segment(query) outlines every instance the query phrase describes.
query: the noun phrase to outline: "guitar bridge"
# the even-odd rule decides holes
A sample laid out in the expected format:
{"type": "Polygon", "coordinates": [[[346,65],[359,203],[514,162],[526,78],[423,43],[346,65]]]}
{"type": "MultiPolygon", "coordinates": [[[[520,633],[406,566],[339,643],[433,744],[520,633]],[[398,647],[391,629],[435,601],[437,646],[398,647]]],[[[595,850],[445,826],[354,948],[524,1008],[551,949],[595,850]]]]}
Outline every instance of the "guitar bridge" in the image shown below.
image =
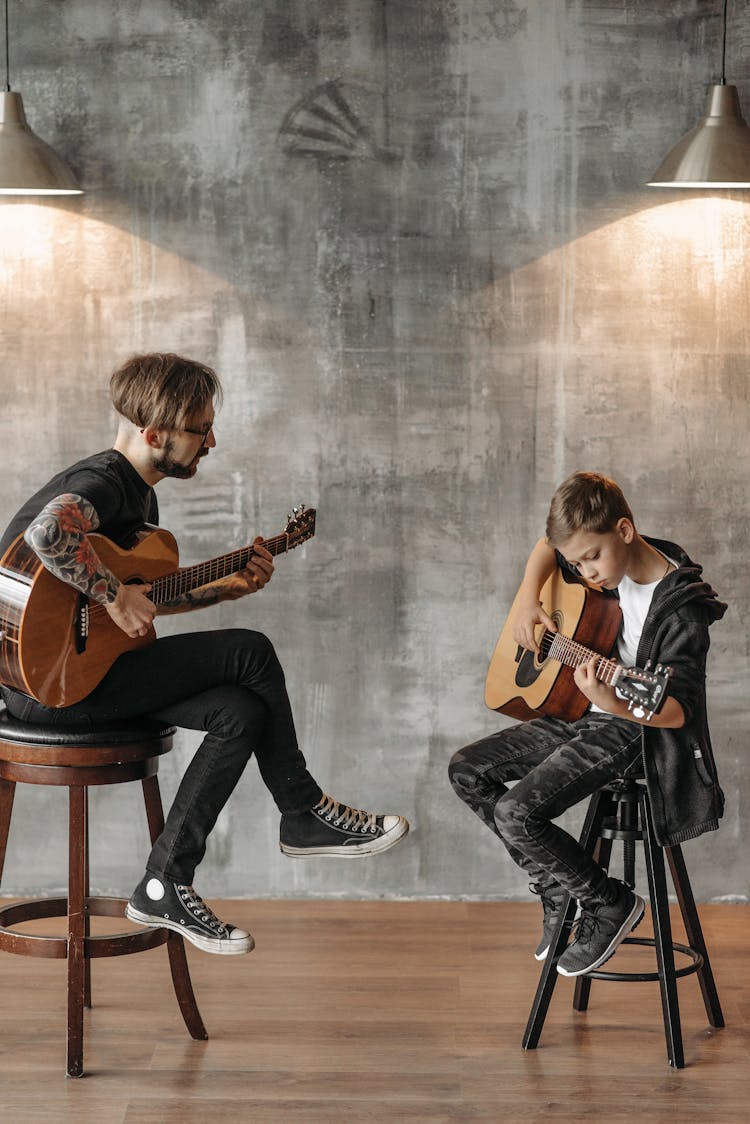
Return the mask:
{"type": "Polygon", "coordinates": [[[81,593],[78,598],[74,621],[74,637],[76,653],[81,654],[85,651],[89,630],[89,602],[88,598],[85,594],[81,593]]]}

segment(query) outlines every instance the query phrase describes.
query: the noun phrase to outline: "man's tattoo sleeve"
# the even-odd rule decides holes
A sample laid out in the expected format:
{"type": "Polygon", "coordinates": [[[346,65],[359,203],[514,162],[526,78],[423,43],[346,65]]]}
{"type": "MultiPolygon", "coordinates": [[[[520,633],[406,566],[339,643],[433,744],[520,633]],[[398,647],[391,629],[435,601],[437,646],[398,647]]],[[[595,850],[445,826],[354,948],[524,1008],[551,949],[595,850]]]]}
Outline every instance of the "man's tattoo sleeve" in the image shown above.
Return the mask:
{"type": "Polygon", "coordinates": [[[168,614],[212,606],[225,599],[219,583],[212,583],[178,595],[168,601],[160,602],[158,609],[159,614],[168,614]]]}
{"type": "Polygon", "coordinates": [[[26,542],[53,575],[102,604],[108,604],[115,600],[120,583],[116,576],[101,562],[86,535],[99,526],[99,517],[90,502],[77,494],[63,494],[50,501],[28,527],[24,536],[26,542]]]}

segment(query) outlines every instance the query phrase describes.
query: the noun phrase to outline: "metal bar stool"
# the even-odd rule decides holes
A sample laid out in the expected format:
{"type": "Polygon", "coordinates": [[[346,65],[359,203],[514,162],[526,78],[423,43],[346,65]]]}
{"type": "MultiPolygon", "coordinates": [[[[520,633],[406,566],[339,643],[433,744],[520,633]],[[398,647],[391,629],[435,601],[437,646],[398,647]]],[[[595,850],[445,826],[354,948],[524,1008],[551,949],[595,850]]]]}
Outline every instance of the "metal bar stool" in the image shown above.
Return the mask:
{"type": "Polygon", "coordinates": [[[171,750],[174,728],[147,721],[129,722],[84,732],[46,727],[15,721],[4,708],[0,710],[0,880],[3,871],[16,783],[67,787],[69,792],[69,865],[67,898],[39,899],[0,907],[0,950],[27,956],[68,959],[67,1075],[73,1077],[83,1076],[83,1051],[84,1007],[91,1007],[91,958],[125,955],[167,944],[173,985],[185,1025],[194,1040],[208,1037],[195,1001],[182,936],[160,926],[106,936],[91,936],[90,916],[125,917],[126,899],[89,895],[88,787],[141,780],[152,844],[163,829],[164,818],[157,776],[159,757],[171,750]],[[14,932],[12,926],[23,922],[67,915],[67,936],[58,937],[14,932]]]}
{"type": "MultiPolygon", "coordinates": [[[[652,938],[627,937],[623,944],[650,946],[655,949],[658,970],[635,972],[596,970],[576,978],[573,1006],[575,1010],[586,1011],[593,979],[630,982],[659,981],[669,1064],[677,1069],[685,1067],[676,980],[691,973],[697,974],[709,1023],[714,1028],[724,1027],[723,1015],[688,875],[680,846],[662,847],[656,841],[647,786],[641,779],[627,779],[608,786],[592,795],[579,842],[608,871],[613,841],[622,841],[624,848],[624,881],[635,886],[635,845],[638,840],[643,842],[654,934],[652,938]],[[664,853],[667,858],[689,945],[673,942],[670,919],[664,853]],[[675,952],[686,960],[680,968],[675,965],[675,952]]],[[[536,1049],[557,978],[557,961],[567,945],[577,906],[576,900],[568,895],[564,902],[557,928],[548,952],[522,1042],[524,1049],[536,1049]]]]}

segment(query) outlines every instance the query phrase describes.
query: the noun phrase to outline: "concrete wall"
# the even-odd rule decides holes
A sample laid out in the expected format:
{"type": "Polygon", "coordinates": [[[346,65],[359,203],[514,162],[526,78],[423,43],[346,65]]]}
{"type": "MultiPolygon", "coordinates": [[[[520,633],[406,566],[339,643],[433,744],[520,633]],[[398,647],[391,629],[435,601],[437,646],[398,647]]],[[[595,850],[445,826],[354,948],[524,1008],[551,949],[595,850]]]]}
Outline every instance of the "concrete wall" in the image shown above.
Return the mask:
{"type": "MultiPolygon", "coordinates": [[[[259,597],[194,617],[197,628],[242,624],[271,634],[284,661],[305,753],[323,786],[349,802],[406,812],[414,825],[409,841],[387,856],[358,864],[281,859],[275,810],[252,764],[216,829],[198,884],[206,895],[513,896],[525,893],[525,879],[449,789],[445,769],[452,750],[498,726],[481,701],[487,662],[557,482],[578,467],[613,473],[632,499],[641,530],[675,538],[700,560],[731,610],[715,631],[710,667],[712,727],[729,806],[722,830],[685,848],[700,899],[748,895],[746,682],[748,678],[748,295],[744,255],[750,236],[749,196],[653,191],[642,186],[672,143],[701,116],[706,86],[720,75],[722,0],[559,0],[224,0],[209,5],[197,0],[30,0],[11,6],[12,77],[34,129],[68,157],[88,191],[80,201],[0,203],[2,517],[56,469],[112,440],[106,385],[111,367],[137,350],[177,350],[217,365],[227,385],[216,450],[193,483],[165,481],[158,489],[165,523],[177,533],[187,563],[282,529],[287,509],[300,500],[319,508],[317,539],[279,563],[273,585],[259,597]]],[[[4,885],[6,892],[64,882],[62,793],[27,790],[20,795],[4,885]]],[[[95,794],[96,881],[100,887],[129,890],[147,854],[137,786],[95,794]]],[[[730,4],[728,71],[750,111],[750,3],[730,4]]],[[[167,796],[197,741],[184,734],[161,773],[167,796]]]]}

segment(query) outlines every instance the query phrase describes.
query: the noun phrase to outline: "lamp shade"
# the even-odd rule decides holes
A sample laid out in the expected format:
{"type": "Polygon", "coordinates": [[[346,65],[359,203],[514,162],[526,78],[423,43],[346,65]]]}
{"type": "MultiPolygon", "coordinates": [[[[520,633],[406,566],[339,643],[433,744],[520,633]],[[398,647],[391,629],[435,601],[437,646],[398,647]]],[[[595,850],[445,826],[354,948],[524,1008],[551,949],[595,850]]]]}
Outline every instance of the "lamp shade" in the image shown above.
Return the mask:
{"type": "Polygon", "coordinates": [[[742,116],[737,88],[733,85],[713,85],[709,91],[706,116],[671,149],[649,182],[649,186],[681,188],[750,188],[750,130],[742,116]]]}
{"type": "Polygon", "coordinates": [[[47,195],[82,194],[82,190],[67,165],[50,146],[40,139],[29,127],[26,119],[21,95],[14,92],[0,92],[0,195],[47,195]]]}

